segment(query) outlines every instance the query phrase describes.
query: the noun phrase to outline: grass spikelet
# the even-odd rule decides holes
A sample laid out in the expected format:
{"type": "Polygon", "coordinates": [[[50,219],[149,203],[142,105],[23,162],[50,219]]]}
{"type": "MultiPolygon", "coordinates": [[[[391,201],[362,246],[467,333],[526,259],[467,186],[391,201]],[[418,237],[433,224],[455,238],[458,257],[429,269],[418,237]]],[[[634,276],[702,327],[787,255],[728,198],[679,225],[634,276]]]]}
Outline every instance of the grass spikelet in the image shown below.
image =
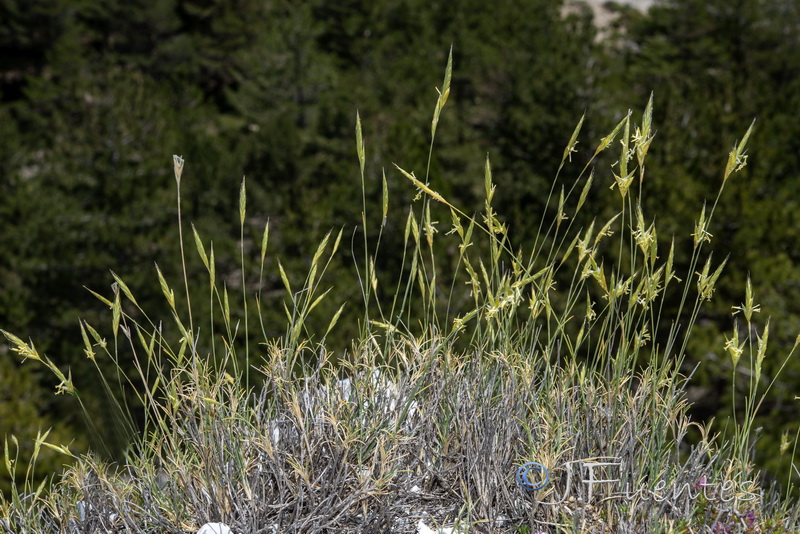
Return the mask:
{"type": "Polygon", "coordinates": [[[723,177],[723,184],[726,182],[731,174],[739,171],[746,166],[748,157],[745,152],[745,150],[747,143],[755,125],[755,119],[754,119],[741,141],[735,144],[729,154],[723,177]]]}
{"type": "Polygon", "coordinates": [[[439,122],[440,114],[446,103],[450,93],[450,86],[452,75],[452,45],[448,57],[443,84],[441,90],[437,89],[439,96],[437,100],[431,126],[431,134],[432,138],[435,137],[436,130],[439,122]]]}
{"type": "Polygon", "coordinates": [[[609,147],[616,137],[619,132],[619,130],[623,127],[625,123],[629,121],[631,112],[629,111],[627,115],[617,124],[610,134],[609,134],[601,140],[596,149],[594,154],[595,156],[609,147]]]}
{"type": "Polygon", "coordinates": [[[128,300],[132,303],[138,308],[139,306],[131,291],[125,282],[115,272],[111,271],[112,276],[114,279],[117,287],[121,290],[128,300]]]}
{"type": "Polygon", "coordinates": [[[356,142],[357,154],[359,162],[360,171],[363,176],[365,165],[365,155],[360,115],[357,110],[356,117],[356,125],[355,129],[356,133],[356,142]]]}
{"type": "Polygon", "coordinates": [[[195,227],[193,223],[191,226],[196,247],[199,255],[204,265],[208,270],[209,264],[208,257],[206,253],[205,248],[200,237],[200,236],[195,227]]]}
{"type": "Polygon", "coordinates": [[[173,167],[174,175],[177,185],[180,186],[181,178],[184,166],[184,160],[181,156],[173,155],[173,167]]]}
{"type": "Polygon", "coordinates": [[[584,204],[586,200],[592,184],[594,175],[594,170],[593,168],[587,179],[581,192],[577,206],[575,212],[576,214],[580,211],[584,204]]]}
{"type": "Polygon", "coordinates": [[[571,163],[572,152],[573,153],[577,152],[576,146],[578,143],[577,139],[583,124],[585,117],[585,112],[581,117],[575,128],[567,145],[565,148],[562,156],[561,167],[568,158],[571,163]]]}
{"type": "Polygon", "coordinates": [[[413,172],[409,173],[401,168],[396,164],[393,165],[420,190],[438,202],[442,203],[452,208],[455,208],[448,203],[441,195],[417,179],[413,172]]]}

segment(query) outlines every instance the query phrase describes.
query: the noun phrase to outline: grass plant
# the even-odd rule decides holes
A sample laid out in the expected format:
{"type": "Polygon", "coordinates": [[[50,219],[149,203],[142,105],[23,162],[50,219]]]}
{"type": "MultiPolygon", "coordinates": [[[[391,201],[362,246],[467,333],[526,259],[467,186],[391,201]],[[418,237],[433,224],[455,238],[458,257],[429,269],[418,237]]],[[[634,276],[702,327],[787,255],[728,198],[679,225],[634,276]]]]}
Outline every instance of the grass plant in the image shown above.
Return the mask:
{"type": "MultiPolygon", "coordinates": [[[[119,376],[137,396],[146,416],[123,464],[109,464],[92,455],[79,457],[40,433],[24,481],[0,496],[0,529],[10,533],[88,532],[193,533],[205,522],[224,522],[237,533],[414,532],[418,523],[473,532],[726,532],[797,532],[797,503],[763,488],[752,464],[753,420],[771,384],[762,384],[761,365],[768,353],[769,321],[756,323],[757,304],[748,281],[740,312],[747,328],[735,328],[725,347],[736,366],[750,366],[747,407],[732,423],[736,430],[720,436],[712,424],[691,422],[685,390],[688,380],[686,346],[704,301],[710,300],[726,263],[708,253],[714,211],[727,184],[746,163],[746,148],[753,126],[732,147],[714,203],[699,215],[690,244],[693,251],[688,272],[677,272],[672,258],[681,238],[664,239],[639,203],[646,179],[646,157],[654,138],[651,97],[637,125],[629,112],[596,146],[589,160],[575,171],[571,161],[581,135],[582,117],[567,144],[547,200],[539,235],[531,247],[516,243],[492,203],[496,187],[488,157],[483,178],[485,198],[482,214],[473,217],[436,191],[430,171],[437,127],[450,93],[452,52],[432,116],[429,161],[421,177],[398,163],[396,171],[419,191],[405,224],[402,267],[398,273],[375,273],[390,200],[383,172],[382,214],[369,213],[365,194],[362,198],[363,259],[357,261],[363,304],[359,336],[344,353],[330,353],[325,340],[342,315],[343,303],[323,332],[310,332],[305,321],[322,300],[336,295],[323,285],[326,268],[341,246],[342,230],[321,239],[304,281],[290,280],[279,261],[287,323],[283,337],[250,343],[257,330],[247,319],[247,307],[260,310],[270,225],[265,226],[257,259],[245,253],[246,187],[242,181],[239,205],[242,273],[247,262],[258,261],[258,287],[252,292],[242,274],[242,295],[231,296],[216,271],[214,250],[193,227],[196,254],[208,273],[208,295],[216,310],[205,328],[192,313],[186,257],[181,251],[185,299],[175,297],[174,283],[156,271],[177,335],[139,306],[131,289],[116,275],[112,295],[94,294],[110,312],[110,325],[79,324],[87,358],[133,359],[137,374],[119,376]],[[41,447],[53,448],[76,460],[65,472],[34,486],[36,457],[41,447]],[[588,216],[593,190],[611,185],[619,194],[619,211],[603,221],[588,216]],[[534,460],[548,472],[548,484],[528,492],[514,481],[519,467],[534,460]],[[620,150],[611,170],[596,168],[600,153],[620,150]],[[675,317],[664,317],[667,293],[678,294],[679,308],[675,317]],[[392,298],[381,300],[378,283],[394,276],[392,298]],[[449,216],[449,230],[439,234],[438,213],[449,216]],[[701,440],[689,445],[686,433],[697,427],[701,440]]],[[[75,394],[70,376],[16,334],[2,331],[14,352],[48,366],[59,378],[58,393],[75,394]]],[[[5,469],[18,481],[18,445],[12,436],[4,444],[5,469]]],[[[364,191],[367,144],[356,115],[356,152],[364,191]]],[[[173,158],[179,205],[184,160],[173,158]]],[[[133,421],[126,404],[117,407],[133,421]]]]}

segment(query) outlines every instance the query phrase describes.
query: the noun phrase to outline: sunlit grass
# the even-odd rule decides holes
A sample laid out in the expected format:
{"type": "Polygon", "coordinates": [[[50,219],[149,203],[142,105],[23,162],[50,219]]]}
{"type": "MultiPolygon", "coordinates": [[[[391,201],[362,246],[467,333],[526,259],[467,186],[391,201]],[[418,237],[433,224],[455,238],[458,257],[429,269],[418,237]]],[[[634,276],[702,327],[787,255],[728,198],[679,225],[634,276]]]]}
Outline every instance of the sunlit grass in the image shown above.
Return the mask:
{"type": "MultiPolygon", "coordinates": [[[[713,426],[690,421],[686,396],[685,351],[703,303],[711,299],[726,262],[708,252],[714,213],[726,185],[746,163],[746,144],[753,126],[732,147],[715,201],[700,212],[689,242],[693,251],[688,272],[677,272],[673,261],[677,238],[658,236],[654,214],[643,213],[641,198],[646,162],[653,139],[652,96],[637,125],[630,112],[595,146],[593,156],[574,172],[573,153],[581,137],[582,117],[564,150],[534,244],[515,244],[493,202],[496,187],[488,157],[485,164],[483,212],[473,217],[436,191],[430,171],[437,126],[450,94],[452,53],[434,109],[428,166],[418,174],[399,162],[393,167],[419,191],[404,225],[402,267],[398,273],[376,273],[390,201],[385,173],[380,214],[369,213],[365,194],[361,222],[364,256],[356,262],[363,296],[360,334],[347,352],[332,355],[324,342],[341,317],[343,303],[322,332],[312,332],[306,320],[319,303],[336,295],[321,282],[342,241],[342,230],[326,234],[313,254],[305,280],[291,280],[278,260],[287,323],[281,339],[268,339],[260,310],[270,227],[265,227],[256,259],[241,251],[241,267],[257,261],[260,287],[248,289],[243,273],[241,294],[231,296],[216,271],[214,249],[192,226],[195,249],[208,274],[208,295],[215,317],[193,317],[186,254],[181,251],[183,297],[157,268],[156,276],[172,317],[150,317],[121,278],[115,276],[113,295],[94,294],[110,312],[110,325],[80,324],[87,359],[111,358],[146,414],[124,465],[107,465],[94,456],[81,457],[65,474],[34,487],[33,467],[41,446],[72,454],[40,433],[24,481],[0,497],[0,522],[8,532],[186,532],[208,522],[225,522],[236,532],[412,532],[419,522],[482,532],[685,532],[793,532],[799,512],[794,501],[764,492],[751,462],[753,421],[771,385],[762,383],[761,366],[768,353],[769,321],[757,322],[758,303],[748,282],[740,312],[747,328],[735,328],[725,346],[735,368],[747,365],[749,381],[744,413],[735,414],[735,429],[719,438],[713,426]],[[592,217],[591,190],[610,186],[618,192],[618,211],[604,220],[592,217]],[[547,485],[528,492],[514,481],[519,466],[536,461],[548,474],[547,485]],[[612,169],[596,169],[599,154],[620,150],[612,169]],[[665,317],[665,296],[673,292],[680,304],[675,317],[665,317]],[[379,299],[378,283],[393,278],[393,297],[379,299]],[[135,361],[135,376],[126,376],[118,362],[123,358],[135,361]],[[691,426],[697,426],[703,439],[691,446],[685,438],[691,426]],[[249,305],[258,310],[258,328],[246,319],[249,305]],[[231,310],[240,302],[245,313],[241,322],[231,310]],[[169,319],[179,334],[170,335],[161,323],[169,319]],[[257,348],[249,339],[264,332],[257,348]],[[449,213],[447,225],[435,219],[449,213]]],[[[75,394],[73,381],[30,343],[4,330],[6,339],[21,358],[38,361],[58,375],[58,393],[75,394]]],[[[356,149],[363,191],[368,147],[356,115],[356,149]]],[[[13,437],[5,439],[5,467],[16,481],[18,445],[13,437]]],[[[240,240],[244,242],[247,196],[243,180],[239,198],[240,240]]],[[[173,159],[179,203],[183,158],[173,159]]]]}

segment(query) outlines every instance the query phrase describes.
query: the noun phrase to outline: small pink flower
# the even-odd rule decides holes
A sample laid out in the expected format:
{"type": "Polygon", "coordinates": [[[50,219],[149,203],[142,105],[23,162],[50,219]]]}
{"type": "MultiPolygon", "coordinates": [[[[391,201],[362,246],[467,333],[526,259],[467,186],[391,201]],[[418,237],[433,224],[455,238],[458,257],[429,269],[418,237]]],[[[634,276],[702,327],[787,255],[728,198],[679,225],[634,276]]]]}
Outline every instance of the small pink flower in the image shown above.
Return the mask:
{"type": "Polygon", "coordinates": [[[698,482],[693,485],[697,489],[702,489],[708,484],[707,477],[703,474],[698,481],[698,482]]]}

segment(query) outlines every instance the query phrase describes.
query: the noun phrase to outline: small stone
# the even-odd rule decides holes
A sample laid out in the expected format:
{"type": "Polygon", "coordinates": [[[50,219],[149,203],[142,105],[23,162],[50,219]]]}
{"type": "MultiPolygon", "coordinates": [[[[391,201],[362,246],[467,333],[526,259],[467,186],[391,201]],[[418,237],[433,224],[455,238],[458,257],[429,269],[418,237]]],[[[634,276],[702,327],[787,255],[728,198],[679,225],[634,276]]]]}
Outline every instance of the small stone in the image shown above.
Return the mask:
{"type": "Polygon", "coordinates": [[[196,534],[232,534],[231,530],[228,526],[223,523],[205,523],[196,534]]]}

